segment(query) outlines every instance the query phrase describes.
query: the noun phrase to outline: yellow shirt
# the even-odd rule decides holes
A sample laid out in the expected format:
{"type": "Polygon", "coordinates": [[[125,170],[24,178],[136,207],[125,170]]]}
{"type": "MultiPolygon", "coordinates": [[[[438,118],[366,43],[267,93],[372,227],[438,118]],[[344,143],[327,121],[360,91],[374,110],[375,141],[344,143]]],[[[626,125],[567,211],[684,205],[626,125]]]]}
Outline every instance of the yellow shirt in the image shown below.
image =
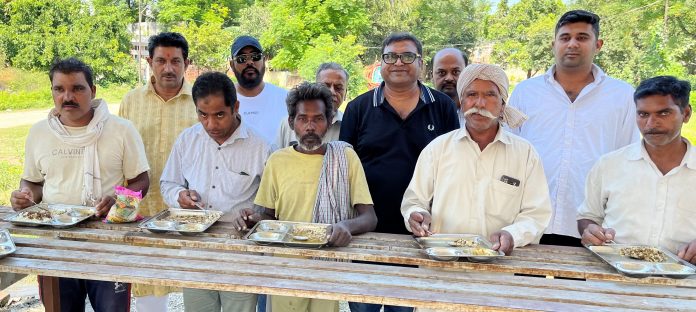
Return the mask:
{"type": "MultiPolygon", "coordinates": [[[[311,222],[324,155],[309,155],[298,152],[292,147],[287,147],[272,154],[267,162],[254,204],[275,210],[275,214],[278,219],[284,221],[311,222]]],[[[358,204],[373,204],[361,163],[354,149],[346,148],[346,155],[348,160],[351,206],[358,204]]]]}
{"type": "Polygon", "coordinates": [[[150,83],[130,91],[126,94],[120,106],[119,115],[131,121],[141,135],[145,146],[145,150],[150,166],[150,190],[140,205],[140,214],[144,216],[150,216],[167,208],[161,197],[159,181],[168,156],[177,137],[182,131],[198,122],[191,91],[192,85],[185,80],[179,94],[165,102],[156,92],[153,85],[155,80],[151,79],[150,83]]]}

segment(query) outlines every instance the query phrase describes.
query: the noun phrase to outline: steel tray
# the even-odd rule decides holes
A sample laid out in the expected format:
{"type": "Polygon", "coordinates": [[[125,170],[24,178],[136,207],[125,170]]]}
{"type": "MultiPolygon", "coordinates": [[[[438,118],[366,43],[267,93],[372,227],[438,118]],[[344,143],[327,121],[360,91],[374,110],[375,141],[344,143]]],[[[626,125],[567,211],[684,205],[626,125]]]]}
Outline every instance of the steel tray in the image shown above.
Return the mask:
{"type": "Polygon", "coordinates": [[[276,244],[282,244],[289,247],[296,247],[319,248],[327,245],[330,234],[330,224],[323,224],[300,222],[281,221],[271,220],[264,220],[259,222],[246,234],[244,238],[261,245],[276,244]],[[297,240],[293,234],[293,231],[302,227],[322,228],[326,231],[326,235],[320,240],[297,240]]]}
{"type": "Polygon", "coordinates": [[[15,252],[16,251],[16,247],[12,239],[10,234],[6,229],[2,229],[1,231],[0,229],[0,258],[2,258],[6,256],[15,252]]]}
{"type": "Polygon", "coordinates": [[[207,210],[201,210],[170,208],[144,220],[139,223],[139,228],[155,233],[177,232],[183,235],[196,235],[204,232],[222,217],[223,213],[219,211],[207,210]],[[184,220],[185,217],[194,218],[198,218],[205,221],[201,223],[197,223],[184,220]]]}
{"type": "Polygon", "coordinates": [[[663,248],[643,245],[621,244],[606,244],[608,245],[586,246],[586,248],[622,274],[631,277],[642,278],[652,276],[661,276],[673,278],[684,278],[696,274],[696,267],[688,262],[681,259],[669,251],[663,248]],[[651,262],[620,255],[620,249],[629,247],[639,247],[652,248],[661,251],[666,257],[666,261],[662,262],[651,262]]]}
{"type": "Polygon", "coordinates": [[[51,226],[55,228],[68,228],[73,227],[79,223],[95,215],[96,209],[93,207],[74,205],[60,204],[39,204],[43,207],[47,209],[51,212],[51,221],[33,221],[21,219],[22,212],[40,211],[41,209],[37,205],[29,207],[18,212],[12,213],[2,219],[16,225],[29,226],[51,226]]]}
{"type": "Polygon", "coordinates": [[[462,257],[469,261],[480,262],[492,261],[496,258],[505,256],[503,252],[499,251],[492,251],[491,255],[475,255],[474,252],[477,247],[491,250],[493,244],[482,236],[474,234],[435,234],[425,237],[414,237],[417,242],[423,249],[423,253],[429,256],[431,259],[443,261],[455,261],[462,257]],[[469,242],[463,246],[456,246],[459,240],[469,242]]]}

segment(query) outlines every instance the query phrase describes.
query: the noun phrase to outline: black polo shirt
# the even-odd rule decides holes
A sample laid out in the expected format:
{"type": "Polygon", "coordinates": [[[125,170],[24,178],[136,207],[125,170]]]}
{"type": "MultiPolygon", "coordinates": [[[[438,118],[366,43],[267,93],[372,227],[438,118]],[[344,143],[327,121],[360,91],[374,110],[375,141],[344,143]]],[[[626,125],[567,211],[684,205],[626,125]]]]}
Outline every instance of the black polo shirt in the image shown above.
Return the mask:
{"type": "Polygon", "coordinates": [[[341,123],[340,140],[351,143],[360,158],[364,169],[378,219],[377,232],[407,234],[400,208],[404,193],[412,177],[419,154],[426,145],[438,136],[459,128],[459,124],[455,104],[447,95],[418,83],[421,89],[419,103],[406,119],[402,119],[386,99],[383,93],[384,84],[357,97],[348,104],[341,123]]]}

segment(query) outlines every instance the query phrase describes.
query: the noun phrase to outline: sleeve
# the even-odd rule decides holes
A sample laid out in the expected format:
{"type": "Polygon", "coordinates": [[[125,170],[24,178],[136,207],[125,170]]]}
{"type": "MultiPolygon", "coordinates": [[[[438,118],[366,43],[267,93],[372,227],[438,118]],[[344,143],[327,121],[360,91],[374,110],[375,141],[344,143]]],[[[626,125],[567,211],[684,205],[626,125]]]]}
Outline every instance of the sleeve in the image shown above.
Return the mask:
{"type": "Polygon", "coordinates": [[[140,174],[149,170],[150,169],[145,151],[144,144],[140,135],[134,126],[128,121],[124,121],[128,124],[125,130],[124,139],[123,170],[124,176],[127,181],[136,177],[140,174]]]}
{"type": "Polygon", "coordinates": [[[358,107],[360,103],[356,101],[361,98],[359,97],[354,100],[349,102],[344,113],[343,118],[341,122],[341,127],[339,136],[339,140],[346,142],[350,144],[355,147],[357,143],[359,131],[358,127],[359,121],[359,112],[358,107]]]}
{"type": "Polygon", "coordinates": [[[456,104],[449,97],[445,97],[445,103],[444,114],[445,126],[443,134],[460,128],[459,116],[457,112],[456,104]]]}
{"type": "MultiPolygon", "coordinates": [[[[627,112],[622,125],[621,132],[618,137],[617,145],[615,148],[617,149],[630,144],[635,143],[640,141],[640,134],[639,130],[637,126],[636,115],[636,106],[632,96],[627,96],[625,101],[627,109],[627,112]]],[[[629,94],[632,95],[633,91],[629,94]]]]}
{"type": "MultiPolygon", "coordinates": [[[[518,85],[518,88],[514,89],[508,101],[508,105],[522,111],[522,109],[518,106],[520,105],[520,101],[519,94],[521,89],[520,89],[518,85]]],[[[519,126],[521,127],[514,128],[514,129],[506,125],[505,124],[505,129],[510,132],[516,135],[520,135],[521,131],[521,128],[525,125],[523,124],[519,126]]]]}
{"type": "Polygon", "coordinates": [[[585,197],[582,203],[578,208],[577,220],[584,219],[592,220],[596,223],[601,225],[605,217],[605,206],[607,199],[602,190],[603,189],[601,173],[602,173],[602,165],[604,160],[600,159],[593,167],[588,174],[585,185],[585,197]]]}
{"type": "Polygon", "coordinates": [[[183,157],[181,152],[184,144],[183,140],[184,132],[179,135],[173,146],[168,159],[164,168],[159,182],[160,184],[160,191],[163,199],[169,207],[179,208],[178,197],[180,192],[186,189],[186,180],[183,173],[183,157]]]}
{"type": "Polygon", "coordinates": [[[290,128],[288,123],[287,118],[281,119],[280,124],[278,128],[278,132],[276,135],[275,142],[275,146],[277,149],[281,149],[285,147],[289,146],[289,135],[288,131],[290,131],[290,128]]]}
{"type": "Polygon", "coordinates": [[[351,148],[346,147],[346,155],[348,159],[349,167],[350,191],[351,203],[353,206],[357,204],[373,205],[373,203],[362,165],[360,160],[355,151],[351,148]]]}
{"type": "Polygon", "coordinates": [[[407,230],[411,233],[411,229],[408,222],[411,213],[416,212],[424,212],[431,213],[431,209],[430,205],[432,201],[434,193],[435,168],[434,161],[432,143],[422,151],[418,158],[415,168],[413,176],[404,194],[400,210],[407,230]]]}
{"type": "Polygon", "coordinates": [[[125,119],[131,119],[131,116],[129,116],[129,109],[131,106],[130,102],[132,97],[131,94],[132,91],[126,94],[123,98],[120,105],[119,106],[118,116],[119,116],[125,119]]]}
{"type": "Polygon", "coordinates": [[[512,224],[501,229],[510,233],[514,239],[515,247],[521,247],[538,241],[549,224],[551,219],[552,211],[547,182],[540,159],[531,146],[530,147],[527,163],[526,181],[523,192],[520,211],[512,224]]]}
{"type": "MultiPolygon", "coordinates": [[[[275,168],[275,162],[272,155],[268,160],[264,169],[261,179],[258,191],[255,199],[254,204],[270,209],[275,209],[276,204],[278,197],[278,193],[276,181],[274,174],[275,168]]],[[[276,215],[277,217],[277,210],[276,215]]]]}
{"type": "Polygon", "coordinates": [[[41,170],[40,163],[37,158],[36,151],[34,145],[42,141],[37,139],[36,126],[33,126],[30,130],[25,143],[25,155],[23,171],[21,178],[25,180],[30,182],[39,183],[44,181],[44,177],[41,170]]]}

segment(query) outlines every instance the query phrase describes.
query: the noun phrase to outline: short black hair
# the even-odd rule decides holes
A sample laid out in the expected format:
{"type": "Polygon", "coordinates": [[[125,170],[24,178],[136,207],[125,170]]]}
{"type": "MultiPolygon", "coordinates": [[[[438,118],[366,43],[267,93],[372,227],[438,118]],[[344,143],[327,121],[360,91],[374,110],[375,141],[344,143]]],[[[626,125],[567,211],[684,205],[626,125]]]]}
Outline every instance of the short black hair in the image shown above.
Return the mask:
{"type": "Polygon", "coordinates": [[[420,40],[412,34],[407,32],[398,32],[390,34],[387,38],[385,38],[382,44],[382,53],[384,53],[386,47],[391,44],[395,42],[405,41],[409,41],[413,42],[416,46],[418,54],[422,55],[423,53],[422,44],[420,40]]]}
{"type": "Polygon", "coordinates": [[[566,12],[562,15],[556,24],[555,29],[554,36],[557,35],[559,29],[563,26],[567,24],[573,23],[582,22],[592,25],[595,35],[595,39],[599,39],[600,23],[600,17],[597,15],[591,12],[583,10],[574,10],[566,12]]]}
{"type": "Polygon", "coordinates": [[[679,106],[682,112],[690,105],[689,100],[691,89],[690,82],[683,80],[679,80],[675,77],[671,76],[656,76],[642,81],[636,89],[634,93],[634,102],[637,102],[638,100],[652,95],[671,96],[675,104],[679,106]]]}
{"type": "Polygon", "coordinates": [[[192,95],[194,103],[196,106],[199,99],[212,95],[217,95],[222,94],[226,106],[233,107],[237,100],[236,90],[233,82],[227,75],[219,72],[207,72],[198,77],[192,87],[192,95]]]}
{"type": "Polygon", "coordinates": [[[333,118],[333,101],[331,92],[323,83],[316,83],[304,82],[291,89],[288,93],[286,100],[288,114],[291,119],[295,118],[297,114],[297,107],[300,101],[313,100],[323,100],[325,107],[325,115],[328,121],[333,118]]]}
{"type": "Polygon", "coordinates": [[[347,71],[339,64],[334,62],[327,62],[320,64],[319,67],[316,72],[315,76],[315,80],[318,81],[319,79],[320,73],[324,71],[325,70],[333,70],[342,71],[346,77],[346,81],[348,81],[349,75],[347,71]]]}
{"type": "Polygon", "coordinates": [[[174,32],[162,32],[157,35],[153,36],[149,39],[148,46],[148,50],[150,58],[154,57],[154,51],[156,47],[176,47],[181,49],[184,60],[188,59],[189,46],[186,40],[180,33],[174,32]]]}
{"type": "Polygon", "coordinates": [[[59,72],[63,74],[68,74],[82,72],[90,88],[94,87],[93,75],[93,71],[91,67],[82,61],[73,57],[69,58],[56,60],[51,66],[49,70],[49,78],[52,84],[55,72],[59,72]]]}

